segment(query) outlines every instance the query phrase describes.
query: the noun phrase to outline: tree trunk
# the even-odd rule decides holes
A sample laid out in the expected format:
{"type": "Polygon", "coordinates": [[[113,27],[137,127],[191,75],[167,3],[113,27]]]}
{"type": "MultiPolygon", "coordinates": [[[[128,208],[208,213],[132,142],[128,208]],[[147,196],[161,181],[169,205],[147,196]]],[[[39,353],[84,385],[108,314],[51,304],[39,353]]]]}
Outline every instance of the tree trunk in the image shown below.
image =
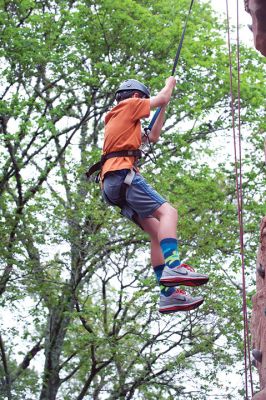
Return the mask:
{"type": "Polygon", "coordinates": [[[62,301],[61,306],[51,308],[48,319],[49,319],[48,329],[45,342],[45,364],[42,388],[39,400],[55,400],[57,395],[58,390],[61,384],[61,381],[59,376],[60,368],[60,358],[65,337],[70,318],[66,316],[66,312],[72,312],[74,305],[74,300],[62,297],[62,301]]]}
{"type": "Polygon", "coordinates": [[[257,292],[252,299],[253,306],[251,322],[252,346],[253,350],[252,352],[259,375],[260,387],[261,391],[254,396],[253,400],[266,400],[266,216],[261,220],[260,231],[260,243],[258,251],[257,260],[256,286],[257,292]]]}
{"type": "Polygon", "coordinates": [[[254,43],[257,50],[260,51],[262,55],[266,56],[266,33],[265,29],[266,23],[266,17],[265,8],[266,4],[265,0],[244,0],[245,6],[246,11],[250,13],[252,18],[252,30],[254,39],[254,43]]]}

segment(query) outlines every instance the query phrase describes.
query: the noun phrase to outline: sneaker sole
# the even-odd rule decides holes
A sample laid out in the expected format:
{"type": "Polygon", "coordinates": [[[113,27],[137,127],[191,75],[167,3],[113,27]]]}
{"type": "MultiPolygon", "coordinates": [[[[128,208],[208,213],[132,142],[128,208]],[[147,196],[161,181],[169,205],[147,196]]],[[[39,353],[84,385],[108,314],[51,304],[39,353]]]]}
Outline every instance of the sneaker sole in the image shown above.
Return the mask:
{"type": "Polygon", "coordinates": [[[209,280],[209,278],[195,278],[195,279],[180,277],[176,277],[161,278],[159,283],[167,287],[172,287],[178,285],[183,285],[193,287],[200,286],[206,284],[209,280]]]}
{"type": "Polygon", "coordinates": [[[170,306],[162,308],[159,309],[159,312],[163,314],[167,314],[172,313],[179,311],[190,311],[195,309],[201,305],[203,303],[204,299],[197,301],[196,302],[185,305],[180,305],[170,306]]]}

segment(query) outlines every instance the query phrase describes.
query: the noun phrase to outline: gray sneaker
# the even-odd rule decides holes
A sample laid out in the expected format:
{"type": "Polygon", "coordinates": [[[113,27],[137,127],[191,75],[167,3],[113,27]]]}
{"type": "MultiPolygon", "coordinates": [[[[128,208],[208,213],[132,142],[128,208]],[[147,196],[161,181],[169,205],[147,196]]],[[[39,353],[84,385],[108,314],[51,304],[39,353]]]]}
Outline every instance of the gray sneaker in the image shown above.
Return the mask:
{"type": "Polygon", "coordinates": [[[185,291],[180,289],[176,289],[176,291],[171,295],[167,297],[162,294],[160,294],[159,310],[160,313],[168,314],[166,313],[172,313],[178,311],[187,311],[192,310],[198,307],[202,304],[204,300],[201,296],[197,297],[193,297],[185,292],[185,291]]]}
{"type": "Polygon", "coordinates": [[[169,287],[178,285],[193,286],[199,286],[207,283],[209,279],[208,275],[205,275],[195,272],[192,267],[186,264],[180,264],[178,267],[170,268],[166,265],[164,269],[160,280],[160,284],[169,287]]]}

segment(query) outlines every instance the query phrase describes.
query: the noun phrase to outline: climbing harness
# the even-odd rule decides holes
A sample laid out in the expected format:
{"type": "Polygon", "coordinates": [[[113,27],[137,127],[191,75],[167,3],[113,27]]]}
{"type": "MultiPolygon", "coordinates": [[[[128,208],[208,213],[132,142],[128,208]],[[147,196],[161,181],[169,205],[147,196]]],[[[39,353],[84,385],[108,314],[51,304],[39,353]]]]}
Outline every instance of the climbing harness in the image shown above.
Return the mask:
{"type": "MultiPolygon", "coordinates": [[[[117,157],[135,157],[136,161],[135,162],[141,158],[142,153],[140,149],[136,149],[138,150],[125,150],[117,151],[102,155],[100,161],[99,161],[91,166],[87,172],[85,173],[88,179],[96,172],[101,170],[105,162],[109,159],[117,157]]],[[[99,178],[99,175],[98,173],[96,180],[96,182],[99,178]]]]}
{"type": "MultiPolygon", "coordinates": [[[[134,166],[142,155],[141,149],[135,150],[125,150],[113,152],[106,154],[102,155],[100,161],[91,166],[86,173],[88,180],[94,173],[98,171],[95,181],[98,183],[100,178],[100,172],[105,162],[109,159],[117,157],[135,157],[135,161],[134,166]]],[[[118,206],[122,210],[126,203],[126,193],[127,189],[131,184],[133,180],[135,175],[135,171],[134,167],[129,170],[120,188],[120,195],[119,193],[120,200],[117,204],[113,204],[105,193],[105,196],[110,204],[118,206]]]]}
{"type": "Polygon", "coordinates": [[[232,120],[232,125],[234,145],[235,172],[236,184],[237,206],[238,212],[239,232],[240,248],[242,272],[243,302],[242,311],[243,309],[244,329],[244,352],[245,374],[245,400],[248,400],[249,396],[248,391],[248,367],[249,365],[250,382],[251,394],[253,397],[253,386],[250,354],[249,331],[247,312],[246,293],[245,270],[244,243],[243,212],[243,203],[242,180],[242,172],[241,125],[240,94],[240,61],[239,38],[239,5],[237,0],[237,69],[238,107],[238,156],[237,153],[237,138],[235,126],[235,114],[234,105],[233,84],[232,61],[232,57],[230,35],[229,15],[228,6],[228,0],[226,0],[227,27],[228,45],[230,81],[231,110],[232,120]]]}
{"type": "MultiPolygon", "coordinates": [[[[121,184],[119,196],[120,200],[115,203],[112,202],[109,198],[105,192],[104,193],[103,197],[106,198],[107,202],[114,206],[118,206],[121,210],[121,214],[123,215],[123,209],[126,204],[126,194],[128,186],[130,186],[131,185],[133,180],[136,173],[134,169],[130,169],[132,170],[129,170],[122,184],[121,184]]],[[[109,174],[108,172],[107,175],[109,174]]]]}

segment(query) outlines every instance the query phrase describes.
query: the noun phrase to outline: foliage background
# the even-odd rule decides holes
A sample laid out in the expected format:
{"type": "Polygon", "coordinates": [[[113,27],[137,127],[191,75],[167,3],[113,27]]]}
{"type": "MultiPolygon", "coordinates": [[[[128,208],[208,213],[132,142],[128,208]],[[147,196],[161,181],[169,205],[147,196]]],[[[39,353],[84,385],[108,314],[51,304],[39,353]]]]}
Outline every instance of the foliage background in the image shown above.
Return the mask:
{"type": "MultiPolygon", "coordinates": [[[[116,210],[105,207],[99,195],[99,187],[84,180],[84,171],[99,157],[103,135],[103,116],[113,103],[114,92],[120,81],[130,77],[145,81],[156,94],[169,74],[188,8],[188,1],[78,0],[16,1],[1,0],[1,96],[0,111],[1,133],[0,179],[1,235],[0,251],[1,263],[0,289],[2,312],[0,342],[0,394],[3,399],[77,399],[220,399],[243,399],[243,385],[236,389],[234,382],[236,374],[243,378],[243,333],[239,246],[232,145],[228,60],[224,23],[217,20],[209,4],[195,1],[177,73],[178,85],[170,105],[163,135],[155,150],[158,160],[155,166],[147,157],[142,168],[143,174],[179,211],[179,233],[181,256],[210,274],[210,284],[198,290],[206,297],[203,306],[193,312],[162,316],[157,311],[158,289],[150,267],[148,237],[120,217],[116,210]]],[[[243,136],[245,247],[249,306],[254,287],[254,264],[260,218],[265,214],[265,175],[263,161],[263,133],[265,129],[265,60],[254,51],[241,46],[241,120],[243,136]]],[[[234,61],[233,83],[236,96],[236,70],[234,61]]]]}

